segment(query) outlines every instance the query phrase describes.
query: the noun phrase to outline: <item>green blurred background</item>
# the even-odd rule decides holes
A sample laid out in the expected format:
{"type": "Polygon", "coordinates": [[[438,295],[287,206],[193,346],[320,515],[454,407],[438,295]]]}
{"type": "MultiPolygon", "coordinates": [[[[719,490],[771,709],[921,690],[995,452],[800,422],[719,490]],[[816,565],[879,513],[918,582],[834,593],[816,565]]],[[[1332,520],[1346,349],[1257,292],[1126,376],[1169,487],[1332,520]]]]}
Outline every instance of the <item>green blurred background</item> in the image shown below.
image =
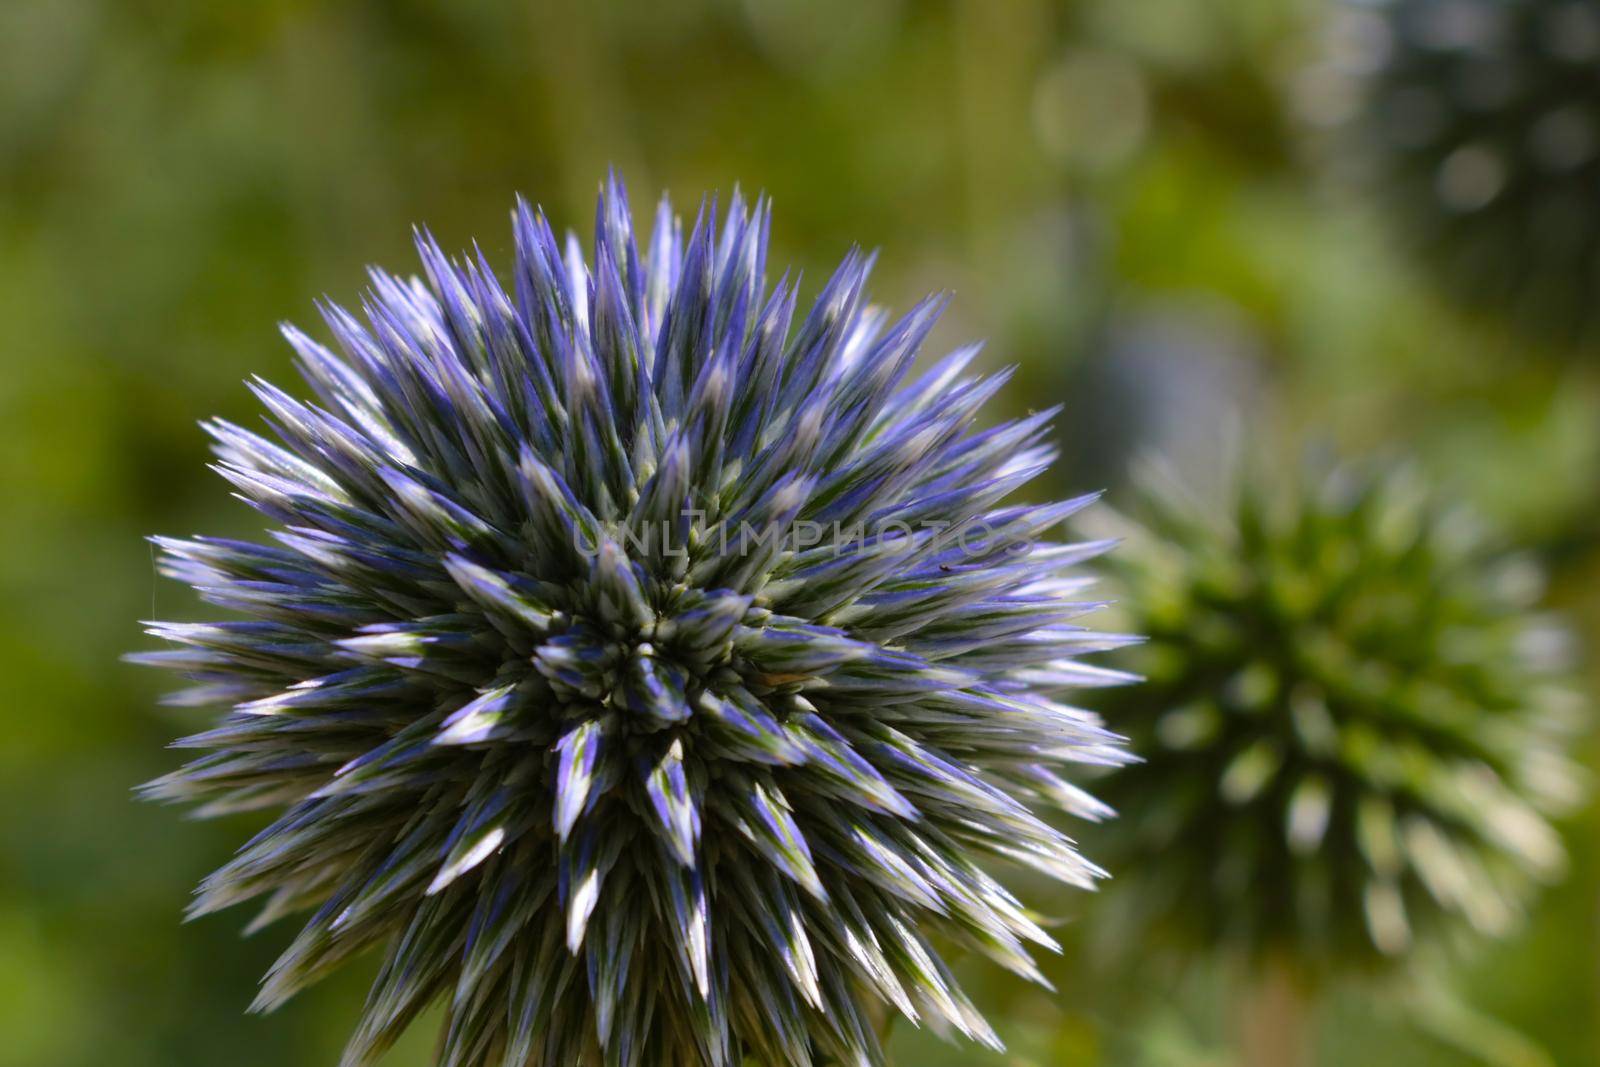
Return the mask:
{"type": "MultiPolygon", "coordinates": [[[[1062,488],[1116,487],[1130,454],[1152,447],[1201,456],[1232,421],[1279,428],[1362,455],[1406,455],[1550,558],[1553,600],[1596,646],[1600,461],[1600,352],[1547,352],[1440,301],[1393,245],[1372,208],[1341,182],[1337,143],[1317,126],[1335,92],[1318,74],[1337,36],[1315,0],[708,0],[673,2],[0,0],[0,708],[0,1067],[333,1064],[369,975],[356,968],[266,1019],[241,1014],[287,931],[240,940],[238,915],[179,925],[187,890],[242,839],[248,821],[188,825],[131,799],[130,787],[176,765],[164,743],[196,726],[190,714],[154,710],[161,680],[116,661],[143,643],[135,619],[195,613],[186,592],[156,579],[145,534],[248,533],[256,521],[206,470],[200,417],[255,418],[242,378],[292,379],[278,320],[316,324],[313,297],[356,298],[365,264],[410,265],[409,227],[425,221],[449,248],[477,238],[496,263],[509,259],[507,212],[516,191],[542,203],[558,224],[587,227],[599,178],[614,163],[641,207],[666,189],[690,212],[703,191],[766,190],[775,199],[774,263],[798,263],[815,280],[854,242],[883,248],[875,295],[900,309],[934,287],[956,292],[938,340],[991,339],[988,360],[1022,366],[1003,402],[1017,409],[1064,401],[1062,488]]],[[[1427,996],[1459,1014],[1448,1024],[1394,989],[1338,991],[1319,1014],[1319,1062],[1334,1064],[1600,1063],[1596,819],[1588,812],[1568,824],[1574,867],[1516,939],[1454,956],[1427,979],[1427,996]]],[[[901,1065],[1225,1065],[1228,986],[1219,976],[1102,959],[1079,943],[1093,905],[1065,896],[1042,902],[1069,923],[1054,997],[987,968],[969,968],[970,988],[1013,1048],[1002,1057],[948,1048],[903,1026],[895,1042],[901,1065]]],[[[424,1064],[431,1038],[419,1029],[386,1062],[424,1064]]]]}

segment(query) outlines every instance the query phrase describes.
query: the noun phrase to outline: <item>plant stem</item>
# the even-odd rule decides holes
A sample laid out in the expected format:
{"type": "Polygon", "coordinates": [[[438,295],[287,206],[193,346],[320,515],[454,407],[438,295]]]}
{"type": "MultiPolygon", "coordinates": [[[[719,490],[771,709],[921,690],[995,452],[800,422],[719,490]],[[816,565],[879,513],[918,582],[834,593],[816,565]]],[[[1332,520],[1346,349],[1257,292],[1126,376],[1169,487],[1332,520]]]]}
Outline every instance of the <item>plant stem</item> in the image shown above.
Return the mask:
{"type": "Polygon", "coordinates": [[[1240,1067],[1309,1067],[1312,1059],[1310,1025],[1311,1006],[1306,990],[1286,960],[1269,960],[1253,973],[1236,1002],[1236,1040],[1240,1067]]]}

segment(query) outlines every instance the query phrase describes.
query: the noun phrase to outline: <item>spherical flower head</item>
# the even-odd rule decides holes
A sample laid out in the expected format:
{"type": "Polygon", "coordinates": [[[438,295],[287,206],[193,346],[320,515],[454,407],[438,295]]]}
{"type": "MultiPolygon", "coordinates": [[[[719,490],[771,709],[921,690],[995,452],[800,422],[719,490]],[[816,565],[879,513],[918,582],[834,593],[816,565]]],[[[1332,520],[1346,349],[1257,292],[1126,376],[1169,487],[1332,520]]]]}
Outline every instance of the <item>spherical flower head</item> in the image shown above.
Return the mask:
{"type": "Polygon", "coordinates": [[[1586,0],[1391,0],[1360,11],[1363,66],[1382,57],[1364,73],[1363,143],[1374,157],[1397,221],[1445,283],[1470,307],[1489,306],[1506,312],[1526,330],[1567,342],[1590,336],[1600,317],[1600,113],[1600,7],[1586,0]]]}
{"type": "Polygon", "coordinates": [[[479,254],[456,263],[419,235],[425,282],[374,272],[363,323],[336,306],[324,313],[342,355],[287,327],[314,404],[256,381],[273,438],[214,422],[220,473],[273,523],[270,543],[160,539],[165,570],[241,620],[152,626],[173,648],[136,657],[190,677],[180,703],[227,707],[216,727],[178,743],[205,754],[147,788],[155,798],[203,802],[202,813],[287,809],[200,888],[195,914],[265,896],[260,923],[301,911],[310,916],[265,980],[257,1006],[269,1009],[367,948],[386,952],[345,1063],[368,1064],[431,1002],[445,1005],[439,1064],[878,1064],[880,1011],[998,1045],[935,946],[960,945],[1037,980],[1027,947],[1052,940],[988,869],[1001,859],[1086,887],[1099,873],[1045,817],[1050,809],[1097,817],[1104,809],[1058,775],[1065,763],[1118,761],[1119,741],[1062,699],[1073,689],[1121,677],[1075,659],[1121,640],[1074,624],[1083,580],[1064,572],[1107,546],[1053,540],[1055,526],[1090,498],[1034,507],[1005,500],[1052,462],[1047,413],[978,430],[973,419],[1004,378],[968,375],[969,348],[906,380],[942,302],[932,298],[895,323],[863,303],[870,258],[852,251],[796,327],[796,284],[764,285],[769,210],[735,200],[720,228],[704,210],[687,238],[664,201],[647,247],[637,246],[624,191],[613,180],[601,193],[591,260],[523,203],[514,211],[515,281],[508,294],[479,254]]]}
{"type": "Polygon", "coordinates": [[[1562,633],[1531,613],[1539,575],[1527,562],[1498,552],[1469,515],[1434,504],[1406,472],[1378,476],[1312,464],[1290,485],[1263,474],[1238,479],[1219,508],[1148,480],[1133,516],[1114,523],[1127,539],[1112,558],[1118,596],[1149,641],[1127,659],[1147,683],[1109,694],[1097,704],[1144,761],[1108,775],[1099,792],[1120,811],[1116,839],[1105,842],[1119,877],[1104,914],[1108,937],[1188,958],[1213,949],[1235,962],[1295,966],[1306,979],[1385,968],[1435,928],[1501,933],[1517,918],[1531,891],[1563,865],[1563,845],[1546,817],[1572,799],[1576,777],[1561,748],[1574,708],[1560,672],[1562,633]]]}

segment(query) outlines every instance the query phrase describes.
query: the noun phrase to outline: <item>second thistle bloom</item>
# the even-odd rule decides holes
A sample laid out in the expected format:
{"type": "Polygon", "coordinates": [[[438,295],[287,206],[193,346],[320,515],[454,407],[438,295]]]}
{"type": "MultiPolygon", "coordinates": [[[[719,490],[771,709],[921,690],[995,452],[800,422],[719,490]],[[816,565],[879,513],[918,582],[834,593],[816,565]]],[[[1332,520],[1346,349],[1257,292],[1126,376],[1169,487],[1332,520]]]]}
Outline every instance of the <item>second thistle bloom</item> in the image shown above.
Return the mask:
{"type": "Polygon", "coordinates": [[[364,322],[334,306],[325,311],[339,354],[289,328],[314,404],[257,381],[274,439],[216,422],[220,473],[273,522],[271,545],[207,538],[161,541],[166,570],[242,620],[154,625],[173,648],[140,657],[195,681],[179,702],[227,708],[216,727],[179,743],[204,755],[149,788],[155,797],[204,803],[203,812],[288,809],[201,887],[196,914],[265,896],[261,921],[309,911],[301,931],[267,977],[258,1005],[270,1008],[368,947],[387,953],[346,1060],[368,1063],[430,1002],[447,1005],[441,1064],[781,1064],[881,1062],[875,1009],[997,1044],[936,950],[934,935],[1037,979],[1026,947],[1052,941],[986,866],[1004,859],[1086,887],[1098,872],[1040,812],[1099,816],[1101,807],[1057,775],[1065,763],[1120,761],[1119,742],[1066,700],[1074,689],[1120,678],[1076,659],[1120,640],[1081,629],[1074,566],[1107,546],[1052,541],[1052,529],[1089,499],[1033,507],[1005,500],[1050,464],[1049,412],[978,431],[973,419],[1004,379],[969,374],[970,348],[908,376],[942,301],[929,300],[895,323],[864,303],[869,258],[852,252],[796,326],[796,285],[765,286],[768,210],[735,203],[720,227],[703,215],[686,238],[665,203],[642,247],[620,186],[602,194],[590,260],[574,238],[561,247],[541,214],[519,206],[510,292],[479,256],[455,263],[421,237],[425,282],[375,273],[364,322]]]}
{"type": "Polygon", "coordinates": [[[1114,531],[1127,536],[1111,567],[1130,618],[1150,639],[1127,661],[1148,680],[1099,702],[1145,761],[1109,775],[1101,790],[1123,815],[1106,844],[1127,876],[1107,902],[1106,929],[1121,942],[1291,962],[1309,975],[1380,965],[1401,957],[1424,935],[1461,927],[1498,935],[1517,919],[1534,889],[1561,869],[1564,849],[1549,819],[1573,799],[1579,781],[1564,751],[1575,705],[1562,664],[1566,636],[1534,610],[1540,575],[1529,561],[1499,550],[1468,513],[1441,504],[1404,475],[1380,476],[1307,464],[1297,480],[1243,474],[1220,508],[1188,497],[1176,486],[1151,487],[1114,531]]]}

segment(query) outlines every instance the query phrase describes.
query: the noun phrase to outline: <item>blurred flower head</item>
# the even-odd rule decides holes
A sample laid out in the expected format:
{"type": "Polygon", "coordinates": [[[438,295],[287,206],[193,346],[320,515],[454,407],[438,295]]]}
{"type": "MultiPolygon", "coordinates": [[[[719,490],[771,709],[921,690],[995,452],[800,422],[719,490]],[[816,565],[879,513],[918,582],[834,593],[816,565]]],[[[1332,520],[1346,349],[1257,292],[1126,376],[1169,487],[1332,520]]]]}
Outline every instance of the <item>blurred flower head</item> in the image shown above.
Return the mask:
{"type": "Polygon", "coordinates": [[[1600,113],[1600,7],[1585,0],[1389,0],[1353,8],[1343,33],[1342,65],[1355,76],[1359,154],[1372,157],[1395,220],[1443,280],[1470,306],[1489,305],[1532,332],[1567,342],[1588,337],[1600,318],[1600,113]]]}
{"type": "Polygon", "coordinates": [[[1547,818],[1575,799],[1578,777],[1562,751],[1575,709],[1561,673],[1566,635],[1534,614],[1540,576],[1527,561],[1498,553],[1468,515],[1437,504],[1405,473],[1377,476],[1307,464],[1294,485],[1262,474],[1239,479],[1226,506],[1212,508],[1149,476],[1134,517],[1110,522],[1126,539],[1111,567],[1129,617],[1150,639],[1127,662],[1148,680],[1099,701],[1109,724],[1126,734],[1144,762],[1110,773],[1101,792],[1122,814],[1106,848],[1121,876],[1107,902],[1107,936],[1119,943],[1259,961],[1287,958],[1310,976],[1382,964],[1402,955],[1434,927],[1467,926],[1490,936],[1507,930],[1536,886],[1562,870],[1564,848],[1547,818]]]}
{"type": "Polygon", "coordinates": [[[764,285],[768,207],[734,201],[721,226],[705,211],[686,238],[665,201],[640,247],[622,188],[612,181],[601,195],[591,259],[573,237],[561,248],[541,213],[518,206],[510,293],[478,255],[456,263],[419,235],[425,282],[374,272],[363,323],[336,306],[324,310],[341,355],[287,327],[315,403],[255,381],[273,438],[213,422],[221,475],[273,522],[272,543],[159,539],[166,571],[240,619],[152,625],[172,649],[135,657],[187,675],[178,703],[226,707],[216,727],[178,743],[204,754],[147,790],[207,813],[287,809],[200,888],[195,915],[264,896],[260,924],[300,911],[310,916],[266,979],[257,1006],[269,1009],[369,947],[386,953],[345,1062],[369,1063],[430,1003],[446,1005],[440,1064],[739,1063],[879,1063],[878,1009],[998,1045],[934,946],[936,936],[1037,980],[1026,946],[1052,941],[985,865],[1002,858],[1084,887],[1099,873],[1038,811],[1098,817],[1105,809],[1057,774],[1066,762],[1120,762],[1118,742],[1062,694],[1122,677],[1075,658],[1121,641],[1071,624],[1085,580],[1062,573],[1107,546],[1051,541],[1051,528],[1089,499],[1033,507],[1004,500],[1050,464],[1049,412],[979,431],[972,420],[1004,379],[966,374],[970,348],[906,378],[943,301],[932,298],[895,323],[863,302],[870,258],[852,251],[797,327],[795,284],[764,285]]]}

